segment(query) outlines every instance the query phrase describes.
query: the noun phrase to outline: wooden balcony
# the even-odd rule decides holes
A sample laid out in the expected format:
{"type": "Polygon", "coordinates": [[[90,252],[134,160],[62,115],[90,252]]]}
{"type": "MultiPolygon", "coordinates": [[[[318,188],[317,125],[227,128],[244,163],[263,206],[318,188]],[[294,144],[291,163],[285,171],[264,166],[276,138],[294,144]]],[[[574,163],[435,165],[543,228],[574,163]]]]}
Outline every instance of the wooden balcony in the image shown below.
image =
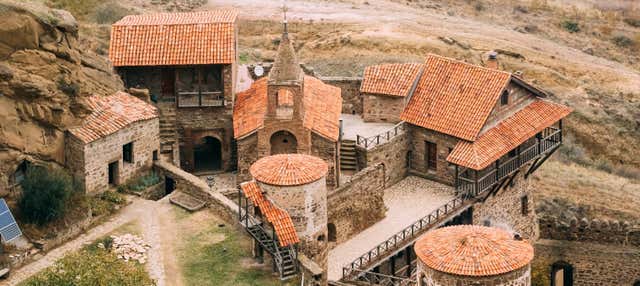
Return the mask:
{"type": "Polygon", "coordinates": [[[501,185],[524,166],[530,163],[532,163],[525,175],[528,175],[537,169],[562,143],[562,129],[561,128],[549,127],[542,132],[535,136],[535,140],[528,140],[528,142],[534,141],[534,143],[524,144],[519,146],[510,153],[515,153],[508,158],[499,159],[488,167],[482,170],[460,169],[456,165],[456,178],[455,182],[456,190],[459,194],[465,194],[471,196],[475,196],[491,189],[497,185],[501,185]]]}
{"type": "Polygon", "coordinates": [[[178,92],[178,107],[221,107],[225,105],[224,95],[222,91],[214,91],[210,92],[198,91],[191,92],[178,92]]]}

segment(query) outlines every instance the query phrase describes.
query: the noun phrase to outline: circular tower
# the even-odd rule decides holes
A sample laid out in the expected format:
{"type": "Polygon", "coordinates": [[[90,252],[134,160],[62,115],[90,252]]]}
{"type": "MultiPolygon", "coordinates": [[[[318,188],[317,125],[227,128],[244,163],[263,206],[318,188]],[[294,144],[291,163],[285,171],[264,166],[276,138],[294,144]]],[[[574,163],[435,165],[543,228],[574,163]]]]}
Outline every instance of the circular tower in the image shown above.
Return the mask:
{"type": "Polygon", "coordinates": [[[254,163],[250,168],[250,173],[267,197],[277,206],[287,211],[292,220],[300,241],[299,251],[314,261],[325,270],[327,266],[327,246],[326,242],[327,232],[327,196],[326,177],[328,166],[322,159],[313,156],[300,154],[279,154],[265,157],[254,163]]]}
{"type": "Polygon", "coordinates": [[[504,230],[497,228],[472,225],[457,225],[438,229],[428,232],[416,242],[414,247],[418,260],[418,286],[472,285],[511,286],[531,286],[531,273],[530,264],[533,258],[533,247],[525,240],[504,230]]]}

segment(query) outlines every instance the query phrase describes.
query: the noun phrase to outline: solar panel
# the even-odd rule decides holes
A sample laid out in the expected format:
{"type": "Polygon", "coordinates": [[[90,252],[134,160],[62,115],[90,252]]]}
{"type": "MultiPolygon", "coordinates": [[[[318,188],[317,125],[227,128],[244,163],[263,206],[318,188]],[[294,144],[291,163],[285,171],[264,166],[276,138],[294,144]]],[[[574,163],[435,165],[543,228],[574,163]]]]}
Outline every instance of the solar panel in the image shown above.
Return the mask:
{"type": "Polygon", "coordinates": [[[0,199],[0,235],[3,241],[6,242],[12,241],[22,235],[20,228],[19,228],[4,199],[0,199]]]}

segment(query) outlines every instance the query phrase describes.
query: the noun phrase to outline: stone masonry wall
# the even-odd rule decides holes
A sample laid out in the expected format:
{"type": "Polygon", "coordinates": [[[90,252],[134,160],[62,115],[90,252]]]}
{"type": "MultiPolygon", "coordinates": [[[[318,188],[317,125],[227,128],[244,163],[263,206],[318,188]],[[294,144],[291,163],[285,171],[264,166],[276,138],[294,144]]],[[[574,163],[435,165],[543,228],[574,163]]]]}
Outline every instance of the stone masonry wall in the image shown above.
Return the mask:
{"type": "Polygon", "coordinates": [[[349,182],[331,192],[328,196],[328,223],[333,225],[336,230],[335,237],[335,241],[330,241],[330,245],[334,246],[343,242],[379,221],[385,217],[386,207],[383,200],[385,184],[384,173],[386,168],[381,164],[375,164],[362,170],[354,175],[349,182]]]}
{"type": "Polygon", "coordinates": [[[556,217],[548,216],[544,216],[539,219],[540,237],[544,239],[575,241],[581,241],[610,244],[625,245],[640,247],[640,228],[636,227],[632,227],[630,223],[625,221],[623,222],[582,218],[580,219],[574,218],[567,222],[560,221],[556,217]]]}
{"type": "Polygon", "coordinates": [[[73,177],[80,185],[84,186],[86,181],[85,174],[85,166],[84,149],[85,145],[82,141],[68,133],[67,133],[65,137],[65,166],[70,172],[73,177]]]}
{"type": "Polygon", "coordinates": [[[356,77],[321,77],[320,79],[325,83],[341,88],[341,94],[343,101],[342,109],[342,113],[351,114],[363,114],[363,109],[362,98],[360,93],[360,89],[362,78],[356,77]]]}
{"type": "Polygon", "coordinates": [[[504,274],[491,276],[477,277],[453,275],[441,272],[431,269],[423,264],[421,261],[418,261],[418,270],[422,276],[419,280],[418,286],[441,286],[464,285],[500,286],[531,286],[531,270],[530,265],[521,268],[504,274]]]}
{"type": "Polygon", "coordinates": [[[537,221],[537,217],[534,208],[534,203],[529,180],[525,178],[521,171],[513,181],[512,184],[506,184],[496,193],[490,195],[484,202],[476,203],[473,207],[473,223],[479,225],[483,225],[487,221],[493,226],[499,227],[520,233],[525,238],[535,241],[539,236],[539,231],[537,221]],[[521,199],[526,196],[528,207],[525,214],[522,214],[521,199]]]}
{"type": "Polygon", "coordinates": [[[410,168],[410,173],[436,181],[444,184],[453,185],[454,183],[455,170],[453,165],[448,163],[446,159],[452,149],[453,149],[459,140],[454,137],[413,125],[408,124],[411,140],[410,145],[411,149],[410,168]],[[437,162],[436,170],[429,170],[425,159],[426,147],[426,141],[432,142],[437,144],[437,162]]]}
{"type": "Polygon", "coordinates": [[[552,240],[542,239],[535,242],[535,255],[533,263],[533,273],[534,285],[550,286],[552,265],[557,262],[569,263],[573,268],[573,285],[586,286],[632,286],[635,281],[640,281],[640,248],[632,246],[626,246],[576,241],[552,240]]]}
{"type": "Polygon", "coordinates": [[[322,159],[326,162],[328,166],[328,170],[326,178],[327,187],[332,188],[336,187],[337,185],[339,173],[339,168],[336,167],[340,165],[339,164],[336,159],[339,158],[339,149],[336,142],[333,142],[323,137],[312,132],[311,137],[311,154],[318,157],[322,159]]]}
{"type": "Polygon", "coordinates": [[[141,171],[150,168],[153,162],[152,152],[159,149],[159,121],[158,118],[134,123],[122,129],[117,132],[97,140],[86,145],[84,149],[84,161],[86,162],[84,170],[85,181],[84,186],[86,192],[92,194],[104,191],[108,189],[108,165],[112,162],[118,162],[118,183],[120,184],[125,182],[141,171]],[[123,162],[123,145],[133,142],[133,163],[123,162]]]}
{"type": "Polygon", "coordinates": [[[367,150],[358,146],[356,147],[358,164],[359,168],[364,168],[368,166],[374,166],[375,164],[382,163],[385,167],[385,184],[388,186],[395,184],[407,175],[407,153],[410,147],[409,144],[410,142],[409,133],[405,132],[398,135],[388,142],[367,150]]]}
{"type": "Polygon", "coordinates": [[[258,160],[258,137],[257,133],[253,133],[253,134],[238,140],[237,143],[238,160],[237,165],[238,170],[237,175],[237,182],[245,182],[251,180],[252,177],[249,171],[250,166],[258,160]]]}
{"type": "Polygon", "coordinates": [[[393,96],[380,95],[366,94],[362,94],[363,110],[362,115],[365,122],[387,122],[396,123],[401,121],[400,117],[405,105],[405,97],[393,96]]]}

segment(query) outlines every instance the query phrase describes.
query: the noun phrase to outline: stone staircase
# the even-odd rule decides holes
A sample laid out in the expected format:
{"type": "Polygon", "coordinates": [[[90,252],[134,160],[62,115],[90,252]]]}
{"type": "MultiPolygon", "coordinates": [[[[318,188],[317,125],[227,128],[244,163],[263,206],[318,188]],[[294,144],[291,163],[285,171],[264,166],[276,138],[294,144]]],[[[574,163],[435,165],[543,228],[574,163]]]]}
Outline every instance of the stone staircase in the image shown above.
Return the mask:
{"type": "Polygon", "coordinates": [[[175,111],[171,108],[161,108],[160,127],[160,152],[163,157],[167,158],[169,162],[174,162],[174,154],[176,150],[177,146],[176,116],[175,111]]]}
{"type": "Polygon", "coordinates": [[[356,151],[356,144],[354,140],[342,140],[340,144],[340,170],[355,171],[357,170],[356,151]]]}

